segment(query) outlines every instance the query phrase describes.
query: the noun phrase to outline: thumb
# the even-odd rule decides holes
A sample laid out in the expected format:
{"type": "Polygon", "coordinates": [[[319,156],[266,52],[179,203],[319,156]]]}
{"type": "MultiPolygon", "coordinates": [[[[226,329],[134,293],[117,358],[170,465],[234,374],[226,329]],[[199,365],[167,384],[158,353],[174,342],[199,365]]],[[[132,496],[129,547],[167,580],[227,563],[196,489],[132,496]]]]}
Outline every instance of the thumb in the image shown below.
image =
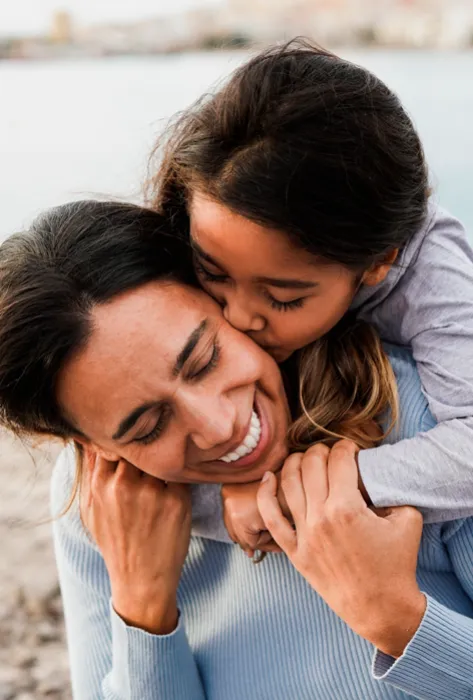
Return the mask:
{"type": "Polygon", "coordinates": [[[415,508],[411,506],[401,506],[392,508],[389,513],[385,517],[397,528],[406,534],[416,534],[421,535],[423,524],[423,518],[421,513],[415,508]]]}

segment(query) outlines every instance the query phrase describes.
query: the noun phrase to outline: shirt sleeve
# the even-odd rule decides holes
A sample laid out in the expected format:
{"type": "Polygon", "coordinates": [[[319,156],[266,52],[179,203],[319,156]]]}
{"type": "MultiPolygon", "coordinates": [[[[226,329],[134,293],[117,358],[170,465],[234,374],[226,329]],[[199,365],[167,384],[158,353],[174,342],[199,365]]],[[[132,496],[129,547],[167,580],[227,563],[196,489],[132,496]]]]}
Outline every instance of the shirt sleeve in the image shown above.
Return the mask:
{"type": "Polygon", "coordinates": [[[384,327],[393,322],[399,325],[399,342],[411,347],[426,398],[432,414],[438,425],[427,434],[393,445],[388,445],[360,454],[360,469],[366,488],[376,506],[411,504],[421,509],[428,523],[473,515],[473,255],[462,226],[457,220],[440,211],[415,258],[411,260],[397,285],[378,312],[384,327]]]}
{"type": "Polygon", "coordinates": [[[358,458],[361,477],[372,502],[377,507],[404,505],[412,505],[421,511],[426,523],[439,522],[471,516],[473,512],[473,417],[463,420],[457,419],[441,423],[430,429],[426,419],[424,430],[414,437],[360,452],[358,458]]]}
{"type": "Polygon", "coordinates": [[[397,660],[379,651],[375,651],[372,667],[372,674],[375,679],[393,686],[421,700],[471,700],[473,694],[473,521],[469,518],[461,523],[450,523],[453,534],[447,536],[447,546],[454,571],[471,603],[463,606],[467,611],[467,615],[456,612],[441,604],[431,596],[427,596],[427,608],[420,626],[401,657],[397,660]]]}
{"type": "MultiPolygon", "coordinates": [[[[158,636],[126,625],[113,609],[110,596],[110,583],[103,558],[82,526],[75,504],[70,512],[55,520],[53,525],[55,549],[65,616],[73,693],[74,700],[206,700],[198,669],[186,636],[182,616],[175,631],[168,635],[158,636]]],[[[52,480],[52,507],[55,517],[61,509],[70,490],[64,477],[70,467],[67,449],[59,458],[52,480]]]]}

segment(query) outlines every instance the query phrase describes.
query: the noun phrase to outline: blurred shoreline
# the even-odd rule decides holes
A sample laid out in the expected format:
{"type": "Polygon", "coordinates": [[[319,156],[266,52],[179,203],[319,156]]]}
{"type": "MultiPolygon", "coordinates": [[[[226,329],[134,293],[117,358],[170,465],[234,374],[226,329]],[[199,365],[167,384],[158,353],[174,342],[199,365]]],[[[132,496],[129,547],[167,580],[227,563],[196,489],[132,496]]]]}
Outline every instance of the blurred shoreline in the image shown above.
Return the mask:
{"type": "Polygon", "coordinates": [[[41,449],[29,447],[4,432],[0,432],[0,540],[1,544],[0,575],[0,700],[70,700],[71,696],[64,625],[54,557],[49,516],[49,483],[51,468],[59,448],[45,444],[41,449]]]}
{"type": "Polygon", "coordinates": [[[0,36],[0,59],[25,59],[29,60],[141,55],[146,56],[216,50],[254,49],[302,35],[326,47],[409,49],[473,49],[473,6],[469,0],[385,0],[381,3],[376,0],[221,0],[216,3],[203,2],[186,11],[167,13],[134,21],[85,25],[78,23],[72,13],[59,9],[51,16],[48,29],[40,34],[25,36],[0,36]]]}

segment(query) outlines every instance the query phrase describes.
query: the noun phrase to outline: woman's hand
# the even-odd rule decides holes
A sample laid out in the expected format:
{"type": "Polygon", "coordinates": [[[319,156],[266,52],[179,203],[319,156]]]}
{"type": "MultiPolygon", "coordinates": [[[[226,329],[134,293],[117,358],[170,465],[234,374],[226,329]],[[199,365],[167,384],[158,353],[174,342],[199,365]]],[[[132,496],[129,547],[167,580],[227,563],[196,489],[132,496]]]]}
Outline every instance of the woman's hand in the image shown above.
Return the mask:
{"type": "Polygon", "coordinates": [[[255,550],[277,552],[281,551],[266,528],[265,524],[260,514],[257,503],[257,494],[261,481],[248,483],[223,485],[221,491],[222,498],[224,523],[231,539],[241,547],[250,558],[254,556],[255,550]]]}
{"type": "Polygon", "coordinates": [[[111,462],[90,453],[84,453],[84,474],[81,492],[81,517],[100,549],[110,577],[114,609],[127,624],[157,634],[167,634],[176,628],[178,616],[176,598],[178,584],[189,545],[191,522],[191,508],[188,487],[178,484],[167,484],[140,471],[125,461],[111,462]]]}
{"type": "Polygon", "coordinates": [[[323,445],[314,446],[304,454],[293,454],[286,461],[282,474],[282,487],[294,521],[295,530],[282,513],[276,495],[276,480],[273,474],[265,475],[258,494],[258,505],[266,527],[297,569],[335,612],[358,634],[374,644],[378,649],[394,657],[400,656],[420,624],[425,611],[426,601],[416,582],[416,565],[422,530],[422,516],[412,507],[399,507],[376,513],[367,506],[358,488],[358,474],[355,457],[357,447],[349,441],[340,441],[331,450],[323,445]]]}

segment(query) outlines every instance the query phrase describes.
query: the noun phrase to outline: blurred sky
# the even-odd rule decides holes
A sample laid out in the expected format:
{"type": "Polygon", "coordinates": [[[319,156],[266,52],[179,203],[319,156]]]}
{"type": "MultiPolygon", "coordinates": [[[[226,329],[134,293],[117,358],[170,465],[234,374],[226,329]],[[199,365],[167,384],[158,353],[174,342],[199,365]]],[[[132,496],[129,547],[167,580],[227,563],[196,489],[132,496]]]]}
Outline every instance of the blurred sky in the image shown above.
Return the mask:
{"type": "Polygon", "coordinates": [[[55,10],[63,9],[71,12],[75,20],[84,24],[107,21],[124,21],[149,17],[165,13],[177,12],[188,8],[211,4],[217,4],[222,0],[0,0],[0,34],[33,33],[47,29],[50,25],[52,16],[55,10]]]}

